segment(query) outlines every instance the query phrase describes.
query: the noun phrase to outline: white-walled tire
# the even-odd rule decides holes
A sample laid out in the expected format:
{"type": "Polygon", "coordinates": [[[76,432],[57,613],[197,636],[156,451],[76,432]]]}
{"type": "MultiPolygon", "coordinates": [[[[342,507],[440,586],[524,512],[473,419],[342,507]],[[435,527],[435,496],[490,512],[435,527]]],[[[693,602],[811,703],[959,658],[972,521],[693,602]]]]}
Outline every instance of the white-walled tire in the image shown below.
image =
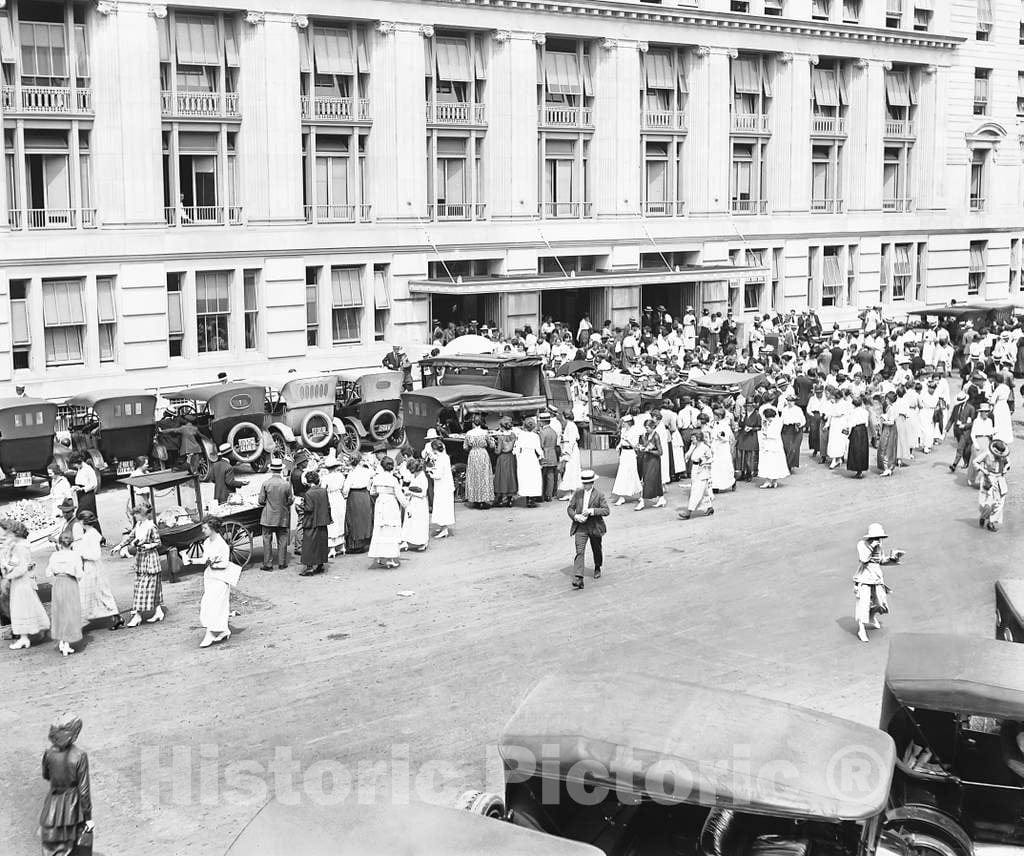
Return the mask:
{"type": "Polygon", "coordinates": [[[503,798],[496,794],[477,791],[468,791],[459,796],[455,804],[456,808],[484,816],[498,819],[505,818],[506,808],[503,798]]]}

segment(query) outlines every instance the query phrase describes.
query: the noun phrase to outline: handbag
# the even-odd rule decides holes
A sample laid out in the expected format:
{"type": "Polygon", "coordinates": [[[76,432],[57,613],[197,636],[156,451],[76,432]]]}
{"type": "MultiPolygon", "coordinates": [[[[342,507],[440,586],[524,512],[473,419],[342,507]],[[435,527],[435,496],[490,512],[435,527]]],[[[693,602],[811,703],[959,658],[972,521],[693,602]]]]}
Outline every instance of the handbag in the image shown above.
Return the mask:
{"type": "Polygon", "coordinates": [[[72,856],[92,856],[93,852],[93,842],[94,834],[92,830],[84,830],[79,837],[72,851],[72,856]]]}

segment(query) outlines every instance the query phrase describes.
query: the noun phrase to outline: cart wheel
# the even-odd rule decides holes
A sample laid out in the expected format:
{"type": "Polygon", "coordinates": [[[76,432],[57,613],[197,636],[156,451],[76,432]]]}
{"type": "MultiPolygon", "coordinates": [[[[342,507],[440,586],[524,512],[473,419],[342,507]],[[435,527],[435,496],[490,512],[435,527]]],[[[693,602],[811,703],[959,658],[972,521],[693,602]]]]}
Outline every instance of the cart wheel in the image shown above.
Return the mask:
{"type": "Polygon", "coordinates": [[[205,454],[201,453],[193,453],[188,460],[188,468],[191,473],[199,477],[201,481],[206,481],[210,473],[211,465],[205,454]]]}
{"type": "Polygon", "coordinates": [[[387,439],[387,443],[390,448],[400,448],[406,443],[406,433],[404,428],[399,427],[392,432],[387,439]]]}
{"type": "Polygon", "coordinates": [[[249,465],[254,473],[264,473],[268,471],[271,457],[269,453],[266,452],[262,454],[254,461],[249,465]]]}
{"type": "Polygon", "coordinates": [[[353,455],[359,452],[360,444],[360,438],[358,433],[352,425],[346,423],[344,431],[339,440],[340,447],[342,451],[353,455]]]}
{"type": "Polygon", "coordinates": [[[253,537],[250,531],[240,524],[232,522],[226,522],[223,527],[222,536],[228,546],[230,551],[229,555],[230,561],[244,568],[250,563],[253,551],[253,537]]]}
{"type": "Polygon", "coordinates": [[[454,485],[454,498],[456,502],[465,502],[466,498],[466,465],[460,463],[452,466],[452,474],[454,485]]]}
{"type": "Polygon", "coordinates": [[[183,552],[188,561],[182,560],[186,566],[191,565],[193,566],[202,564],[202,559],[204,540],[201,538],[188,545],[183,552]]]}

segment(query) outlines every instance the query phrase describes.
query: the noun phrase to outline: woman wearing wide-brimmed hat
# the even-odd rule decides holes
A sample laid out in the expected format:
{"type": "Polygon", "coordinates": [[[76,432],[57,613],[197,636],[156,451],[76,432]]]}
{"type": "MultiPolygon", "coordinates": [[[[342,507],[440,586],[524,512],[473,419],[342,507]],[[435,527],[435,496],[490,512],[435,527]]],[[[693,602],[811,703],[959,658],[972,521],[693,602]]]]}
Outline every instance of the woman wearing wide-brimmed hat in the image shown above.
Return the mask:
{"type": "Polygon", "coordinates": [[[1007,490],[1006,474],[1009,469],[1009,448],[1003,440],[995,439],[990,444],[987,450],[974,461],[980,477],[978,498],[979,506],[979,525],[991,531],[997,531],[1003,520],[1003,512],[1007,490]]]}
{"type": "Polygon", "coordinates": [[[56,719],[49,729],[50,747],[45,750],[42,761],[42,774],[51,789],[45,798],[40,817],[40,833],[43,856],[70,856],[82,841],[83,834],[92,832],[93,826],[88,755],[74,744],[82,729],[82,720],[73,714],[64,714],[56,719]]]}
{"type": "Polygon", "coordinates": [[[904,553],[898,550],[885,553],[882,549],[882,541],[889,537],[880,523],[872,523],[863,537],[857,544],[857,550],[860,567],[853,579],[856,602],[855,617],[858,624],[858,638],[863,642],[869,641],[866,629],[868,625],[877,628],[882,627],[877,615],[889,612],[887,595],[890,591],[886,585],[881,565],[900,561],[904,553]]]}

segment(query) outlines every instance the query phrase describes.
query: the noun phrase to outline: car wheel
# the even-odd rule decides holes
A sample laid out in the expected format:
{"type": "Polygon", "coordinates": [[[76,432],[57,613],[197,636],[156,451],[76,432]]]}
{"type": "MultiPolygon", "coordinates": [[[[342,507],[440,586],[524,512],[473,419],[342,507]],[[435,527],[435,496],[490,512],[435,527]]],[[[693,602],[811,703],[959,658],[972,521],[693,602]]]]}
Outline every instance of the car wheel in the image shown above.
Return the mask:
{"type": "Polygon", "coordinates": [[[349,454],[353,455],[358,453],[360,446],[360,438],[356,429],[351,424],[346,424],[344,434],[340,437],[339,442],[341,450],[349,454]]]}
{"type": "Polygon", "coordinates": [[[203,453],[194,453],[189,457],[188,464],[188,468],[191,473],[199,477],[201,481],[206,481],[210,475],[211,463],[203,453]]]}
{"type": "Polygon", "coordinates": [[[455,804],[455,808],[488,817],[499,819],[504,818],[506,813],[504,800],[496,794],[477,791],[468,791],[461,794],[455,804]]]}
{"type": "Polygon", "coordinates": [[[452,466],[452,475],[454,486],[454,498],[456,502],[464,502],[466,499],[466,465],[460,463],[452,466]]]}
{"type": "Polygon", "coordinates": [[[405,444],[407,435],[404,428],[397,428],[387,437],[387,443],[390,448],[400,448],[405,444]]]}
{"type": "Polygon", "coordinates": [[[265,451],[254,461],[250,465],[253,472],[260,474],[268,471],[271,457],[269,453],[265,451]]]}
{"type": "Polygon", "coordinates": [[[909,846],[910,856],[963,856],[958,849],[939,836],[916,832],[908,832],[903,836],[909,846]]]}

